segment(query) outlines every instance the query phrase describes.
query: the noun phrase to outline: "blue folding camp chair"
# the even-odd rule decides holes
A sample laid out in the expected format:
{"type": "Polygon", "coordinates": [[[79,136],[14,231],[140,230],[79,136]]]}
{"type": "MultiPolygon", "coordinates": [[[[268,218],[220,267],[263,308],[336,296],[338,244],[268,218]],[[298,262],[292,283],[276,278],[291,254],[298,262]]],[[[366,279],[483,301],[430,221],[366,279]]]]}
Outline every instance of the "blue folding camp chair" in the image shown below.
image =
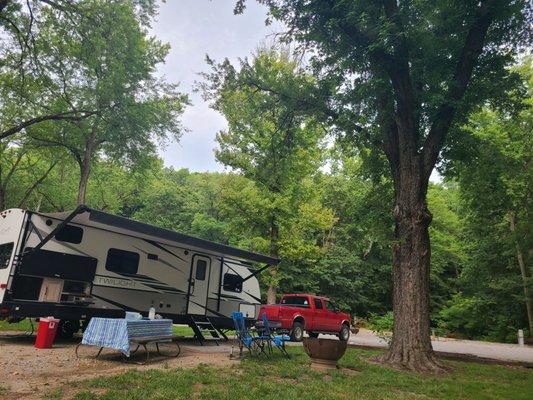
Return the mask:
{"type": "Polygon", "coordinates": [[[237,338],[239,342],[240,356],[241,358],[242,356],[244,346],[248,350],[251,355],[258,355],[262,354],[266,355],[265,349],[266,345],[265,338],[261,336],[257,337],[253,336],[246,326],[245,320],[243,314],[240,312],[232,312],[232,320],[233,320],[237,338]]]}
{"type": "Polygon", "coordinates": [[[276,335],[271,331],[268,319],[266,313],[262,313],[263,329],[263,336],[267,336],[269,340],[268,341],[268,348],[272,354],[272,345],[273,343],[287,358],[291,358],[287,351],[285,346],[285,342],[290,340],[290,338],[287,334],[276,335]]]}

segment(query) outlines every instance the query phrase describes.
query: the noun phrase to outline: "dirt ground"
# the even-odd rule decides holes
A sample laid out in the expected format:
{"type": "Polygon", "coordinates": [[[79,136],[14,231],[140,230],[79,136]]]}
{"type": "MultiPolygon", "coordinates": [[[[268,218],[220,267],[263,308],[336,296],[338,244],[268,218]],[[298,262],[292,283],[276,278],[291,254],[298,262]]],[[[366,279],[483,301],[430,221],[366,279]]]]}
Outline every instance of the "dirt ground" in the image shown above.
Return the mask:
{"type": "MultiPolygon", "coordinates": [[[[136,363],[125,362],[119,352],[104,350],[98,359],[90,358],[78,358],[75,353],[75,348],[80,339],[75,339],[71,341],[59,341],[55,343],[53,349],[34,349],[34,337],[29,337],[19,332],[10,333],[2,332],[0,336],[0,399],[22,399],[27,400],[40,399],[55,388],[64,386],[70,382],[90,379],[99,376],[107,376],[121,373],[133,369],[138,370],[172,368],[192,368],[202,363],[222,367],[232,366],[237,362],[230,358],[231,344],[222,344],[218,347],[213,343],[201,346],[192,341],[180,342],[181,354],[176,358],[160,358],[154,357],[145,365],[140,365],[136,363]]],[[[83,350],[83,355],[96,355],[97,350],[83,350]]],[[[131,360],[139,360],[144,359],[140,353],[138,357],[131,360]]]]}

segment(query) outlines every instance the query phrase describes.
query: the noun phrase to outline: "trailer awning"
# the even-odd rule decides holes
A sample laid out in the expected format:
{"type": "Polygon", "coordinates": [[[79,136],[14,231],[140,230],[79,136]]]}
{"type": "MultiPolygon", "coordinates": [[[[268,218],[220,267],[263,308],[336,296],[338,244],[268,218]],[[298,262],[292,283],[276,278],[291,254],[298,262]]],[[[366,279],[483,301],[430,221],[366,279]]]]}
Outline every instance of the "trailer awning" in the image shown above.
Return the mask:
{"type": "MultiPolygon", "coordinates": [[[[128,218],[122,217],[81,206],[77,209],[78,214],[72,218],[72,222],[87,226],[92,226],[100,228],[104,225],[110,230],[116,231],[132,235],[143,235],[206,250],[246,260],[273,265],[277,265],[280,261],[275,258],[222,244],[183,234],[136,221],[128,218]]],[[[41,214],[42,215],[64,220],[71,216],[73,212],[63,212],[59,213],[41,214]]]]}

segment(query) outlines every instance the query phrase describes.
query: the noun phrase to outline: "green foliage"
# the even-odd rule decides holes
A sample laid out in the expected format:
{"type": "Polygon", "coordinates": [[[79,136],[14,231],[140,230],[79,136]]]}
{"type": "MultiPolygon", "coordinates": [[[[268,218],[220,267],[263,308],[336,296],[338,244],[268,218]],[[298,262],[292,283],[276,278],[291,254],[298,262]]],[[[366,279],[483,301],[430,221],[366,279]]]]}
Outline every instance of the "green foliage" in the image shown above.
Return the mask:
{"type": "Polygon", "coordinates": [[[392,338],[393,327],[394,323],[394,318],[393,313],[390,311],[383,315],[371,314],[368,320],[371,329],[380,339],[385,340],[388,344],[392,338]]]}
{"type": "Polygon", "coordinates": [[[481,296],[472,295],[466,296],[459,293],[452,298],[440,312],[440,316],[439,326],[447,332],[450,332],[457,336],[464,337],[470,339],[479,339],[492,341],[516,343],[517,339],[517,327],[521,326],[521,307],[512,302],[506,301],[502,304],[494,295],[490,297],[481,295],[481,296]]]}
{"type": "Polygon", "coordinates": [[[430,235],[432,243],[432,249],[430,284],[431,289],[430,296],[432,315],[432,320],[438,320],[438,312],[457,290],[457,279],[468,258],[467,250],[465,244],[466,240],[460,214],[461,208],[458,188],[453,185],[443,185],[431,184],[428,193],[428,205],[433,215],[433,220],[430,226],[430,235]]]}
{"type": "Polygon", "coordinates": [[[532,94],[533,87],[531,61],[527,60],[518,70],[522,75],[529,95],[516,112],[486,108],[473,115],[462,131],[466,144],[455,157],[456,161],[448,165],[447,175],[455,177],[459,185],[461,221],[463,225],[466,258],[457,283],[461,294],[456,296],[441,313],[442,323],[451,330],[461,332],[470,337],[486,337],[495,340],[516,340],[516,329],[528,327],[523,288],[525,284],[531,292],[531,248],[533,238],[531,234],[531,195],[532,181],[531,158],[533,121],[532,94]],[[522,277],[517,258],[517,251],[521,252],[526,268],[526,278],[522,277]],[[511,219],[514,223],[514,232],[511,225],[511,219]]]}
{"type": "MultiPolygon", "coordinates": [[[[381,142],[370,140],[366,135],[357,135],[353,132],[355,123],[367,127],[373,123],[382,124],[384,114],[394,112],[378,97],[390,94],[399,100],[405,92],[393,81],[407,72],[409,82],[402,81],[412,92],[413,116],[416,120],[417,142],[421,145],[431,126],[438,118],[442,104],[450,101],[450,89],[457,85],[453,78],[457,72],[460,54],[466,42],[470,27],[487,12],[491,23],[483,48],[464,97],[453,104],[456,121],[463,121],[472,109],[483,104],[486,99],[507,101],[506,92],[518,80],[518,76],[505,68],[513,63],[515,53],[529,43],[527,19],[531,8],[523,0],[484,2],[455,0],[451,1],[386,2],[370,1],[318,1],[300,2],[289,0],[257,0],[269,8],[270,18],[280,21],[289,27],[286,39],[304,43],[314,50],[310,56],[312,65],[320,74],[324,90],[332,93],[330,107],[336,111],[340,129],[357,145],[368,145],[377,151],[381,142]]],[[[370,128],[367,132],[380,138],[379,130],[370,128]]],[[[237,7],[236,12],[242,12],[242,8],[237,7]]]]}
{"type": "Polygon", "coordinates": [[[262,91],[263,87],[281,87],[285,90],[304,92],[313,86],[313,77],[303,72],[297,62],[289,57],[288,53],[268,49],[261,50],[250,60],[242,60],[239,71],[226,60],[219,64],[207,59],[214,72],[204,75],[205,82],[200,85],[206,98],[211,100],[213,108],[222,113],[228,122],[228,129],[219,133],[216,138],[220,147],[216,152],[217,159],[250,180],[251,184],[237,181],[237,186],[227,185],[222,196],[223,200],[239,206],[226,208],[236,219],[244,223],[232,225],[235,230],[248,232],[249,247],[282,259],[279,271],[273,268],[269,280],[270,287],[278,287],[282,281],[291,281],[304,268],[317,262],[326,243],[320,240],[334,224],[335,219],[331,211],[323,206],[312,177],[323,162],[325,128],[317,119],[303,112],[291,102],[280,101],[275,91],[262,91]]]}
{"type": "Polygon", "coordinates": [[[19,32],[9,32],[2,55],[6,62],[0,71],[5,97],[12,100],[1,104],[5,118],[0,125],[7,127],[26,117],[35,117],[43,113],[62,117],[28,125],[21,135],[33,138],[38,145],[64,147],[81,169],[78,202],[84,202],[87,182],[92,163],[99,155],[132,168],[139,168],[155,154],[157,141],[162,144],[167,137],[179,138],[181,131],[179,118],[187,101],[186,97],[178,92],[176,87],[155,76],[157,65],[163,62],[170,47],[149,36],[145,25],[147,16],[153,17],[155,10],[151,1],[115,1],[85,0],[76,3],[76,12],[66,12],[60,7],[37,7],[38,18],[25,28],[32,37],[32,45],[39,54],[26,58],[25,52],[16,46],[19,32]],[[26,103],[36,104],[21,110],[26,103]],[[23,62],[23,66],[17,65],[17,60],[23,62]],[[28,86],[28,81],[37,83],[28,86]]]}

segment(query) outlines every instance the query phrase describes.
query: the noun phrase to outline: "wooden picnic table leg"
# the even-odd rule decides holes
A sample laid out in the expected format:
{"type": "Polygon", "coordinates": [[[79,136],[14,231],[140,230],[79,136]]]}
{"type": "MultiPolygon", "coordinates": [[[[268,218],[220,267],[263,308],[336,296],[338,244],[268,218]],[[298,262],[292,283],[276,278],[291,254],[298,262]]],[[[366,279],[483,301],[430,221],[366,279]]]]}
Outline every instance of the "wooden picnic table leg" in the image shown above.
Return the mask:
{"type": "Polygon", "coordinates": [[[77,357],[77,358],[81,358],[78,352],[79,348],[82,344],[81,342],[76,346],[75,351],[75,353],[77,357]]]}
{"type": "Polygon", "coordinates": [[[148,363],[149,359],[149,351],[147,345],[148,344],[143,344],[143,346],[146,352],[146,356],[145,363],[148,363]]]}
{"type": "Polygon", "coordinates": [[[178,357],[181,352],[181,349],[179,345],[175,340],[170,340],[172,341],[164,342],[155,342],[156,347],[157,351],[160,356],[173,357],[178,357]],[[167,352],[163,353],[161,351],[161,346],[162,346],[164,350],[166,344],[169,344],[170,348],[168,350],[168,354],[167,352]],[[172,348],[175,344],[177,351],[174,355],[172,348]]]}
{"type": "MultiPolygon", "coordinates": [[[[77,358],[84,358],[86,357],[82,357],[79,353],[79,348],[84,344],[80,343],[76,346],[75,351],[75,353],[77,358]]],[[[97,354],[94,358],[98,358],[98,357],[101,353],[104,347],[100,347],[100,348],[97,354]]],[[[87,356],[87,358],[90,358],[90,356],[87,356]]]]}

